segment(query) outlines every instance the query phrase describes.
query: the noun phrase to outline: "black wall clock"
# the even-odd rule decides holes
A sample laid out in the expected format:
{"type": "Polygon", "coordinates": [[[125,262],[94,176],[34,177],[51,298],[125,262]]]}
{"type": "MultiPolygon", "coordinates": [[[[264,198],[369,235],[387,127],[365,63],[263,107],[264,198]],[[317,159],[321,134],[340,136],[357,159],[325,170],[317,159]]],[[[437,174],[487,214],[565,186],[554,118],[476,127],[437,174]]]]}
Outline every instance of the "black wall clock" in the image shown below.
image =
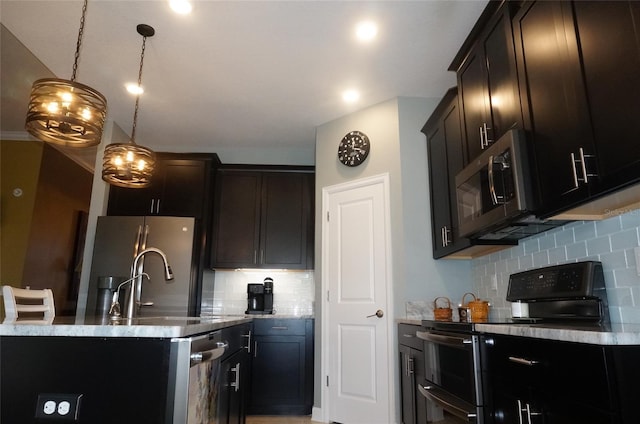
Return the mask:
{"type": "Polygon", "coordinates": [[[359,131],[351,131],[343,137],[338,146],[338,158],[342,164],[352,167],[362,164],[368,156],[370,149],[370,141],[366,134],[359,131]]]}

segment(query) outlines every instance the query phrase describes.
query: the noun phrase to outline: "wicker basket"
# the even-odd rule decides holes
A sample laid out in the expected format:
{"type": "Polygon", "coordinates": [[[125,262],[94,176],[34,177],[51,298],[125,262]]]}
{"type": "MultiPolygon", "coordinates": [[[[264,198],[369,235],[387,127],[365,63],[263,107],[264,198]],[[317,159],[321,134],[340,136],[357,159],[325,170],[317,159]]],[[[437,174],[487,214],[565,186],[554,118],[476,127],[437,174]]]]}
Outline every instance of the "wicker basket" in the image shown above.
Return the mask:
{"type": "Polygon", "coordinates": [[[440,321],[452,321],[452,311],[451,304],[450,300],[446,297],[437,297],[434,301],[434,314],[435,320],[440,321]],[[438,302],[442,298],[446,303],[447,307],[439,307],[438,302]]]}
{"type": "Polygon", "coordinates": [[[483,322],[488,320],[489,310],[489,302],[479,299],[472,293],[464,293],[462,300],[462,305],[467,307],[470,311],[471,317],[471,322],[483,322]],[[471,295],[473,298],[473,300],[468,302],[465,306],[465,299],[467,295],[471,295]]]}

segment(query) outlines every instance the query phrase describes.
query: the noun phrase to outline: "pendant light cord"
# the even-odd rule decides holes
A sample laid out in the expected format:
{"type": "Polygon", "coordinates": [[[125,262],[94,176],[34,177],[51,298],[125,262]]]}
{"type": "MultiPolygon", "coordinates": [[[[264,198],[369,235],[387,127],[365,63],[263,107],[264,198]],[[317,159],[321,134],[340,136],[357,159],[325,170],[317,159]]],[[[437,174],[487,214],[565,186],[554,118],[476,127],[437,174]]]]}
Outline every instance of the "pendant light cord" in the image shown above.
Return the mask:
{"type": "MultiPolygon", "coordinates": [[[[136,97],[133,122],[131,137],[131,143],[135,145],[135,136],[137,124],[137,120],[139,105],[140,93],[136,97]]],[[[140,89],[141,85],[142,75],[144,56],[146,45],[146,39],[148,38],[144,35],[143,39],[141,55],[139,71],[138,80],[138,86],[140,89]]]]}
{"type": "Polygon", "coordinates": [[[74,82],[76,77],[77,70],[80,53],[81,46],[84,29],[86,12],[87,8],[88,0],[85,0],[83,6],[78,37],[77,42],[75,54],[73,67],[71,81],[74,82]]]}

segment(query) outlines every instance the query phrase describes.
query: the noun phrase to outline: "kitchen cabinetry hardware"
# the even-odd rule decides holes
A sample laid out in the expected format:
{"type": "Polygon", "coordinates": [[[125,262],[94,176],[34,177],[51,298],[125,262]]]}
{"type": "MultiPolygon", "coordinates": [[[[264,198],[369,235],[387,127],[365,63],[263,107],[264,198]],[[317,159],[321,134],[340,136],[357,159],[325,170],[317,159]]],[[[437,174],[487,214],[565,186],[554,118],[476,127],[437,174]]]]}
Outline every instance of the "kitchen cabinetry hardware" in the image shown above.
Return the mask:
{"type": "Polygon", "coordinates": [[[288,330],[288,327],[286,326],[272,326],[271,328],[274,330],[280,330],[284,331],[288,330]]]}
{"type": "Polygon", "coordinates": [[[241,365],[242,364],[238,363],[234,366],[236,367],[231,368],[231,371],[234,372],[234,381],[230,384],[232,388],[233,387],[234,387],[234,391],[237,392],[240,390],[240,367],[241,365]]]}
{"type": "Polygon", "coordinates": [[[539,412],[533,412],[531,409],[531,405],[528,403],[526,403],[523,408],[523,402],[519,399],[517,399],[518,411],[518,424],[528,424],[533,424],[532,417],[536,416],[540,416],[543,414],[539,412]],[[527,419],[526,423],[523,419],[523,413],[526,413],[526,417],[527,419]]]}
{"type": "Polygon", "coordinates": [[[247,340],[247,342],[245,346],[243,346],[243,349],[246,349],[249,354],[251,353],[251,344],[252,340],[251,339],[252,335],[252,331],[250,330],[249,329],[248,333],[241,336],[242,338],[246,338],[247,340]]]}
{"type": "Polygon", "coordinates": [[[441,229],[442,245],[442,247],[446,247],[452,242],[451,239],[451,231],[447,226],[443,226],[441,229]]]}
{"type": "Polygon", "coordinates": [[[487,148],[494,141],[490,139],[488,137],[488,130],[492,128],[488,127],[486,122],[485,121],[481,127],[480,125],[480,144],[481,150],[483,150],[487,148]]]}
{"type": "Polygon", "coordinates": [[[508,358],[511,362],[523,365],[529,366],[533,366],[539,364],[540,362],[536,360],[532,360],[518,357],[509,356],[508,358]]]}
{"type": "Polygon", "coordinates": [[[382,310],[378,309],[374,314],[366,316],[367,318],[374,317],[382,318],[384,316],[384,312],[382,310]]]}

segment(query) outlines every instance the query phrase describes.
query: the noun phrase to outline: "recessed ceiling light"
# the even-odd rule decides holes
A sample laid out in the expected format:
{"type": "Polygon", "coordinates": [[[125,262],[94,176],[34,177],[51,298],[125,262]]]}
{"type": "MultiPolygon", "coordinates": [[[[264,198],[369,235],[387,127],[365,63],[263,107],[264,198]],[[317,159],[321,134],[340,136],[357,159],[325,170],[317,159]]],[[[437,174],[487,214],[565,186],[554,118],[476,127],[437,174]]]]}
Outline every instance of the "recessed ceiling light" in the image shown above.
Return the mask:
{"type": "Polygon", "coordinates": [[[190,13],[192,10],[192,4],[187,0],[169,0],[169,3],[172,10],[177,13],[185,15],[190,13]]]}
{"type": "Polygon", "coordinates": [[[135,83],[126,83],[125,86],[128,92],[135,95],[139,95],[143,93],[144,91],[143,87],[142,87],[135,83]]]}
{"type": "Polygon", "coordinates": [[[348,103],[353,103],[357,101],[360,97],[360,93],[357,90],[351,89],[343,92],[342,95],[343,100],[348,103]]]}
{"type": "Polygon", "coordinates": [[[372,40],[376,37],[378,30],[377,26],[374,22],[370,21],[364,21],[357,24],[356,29],[356,35],[359,40],[367,42],[372,40]]]}

